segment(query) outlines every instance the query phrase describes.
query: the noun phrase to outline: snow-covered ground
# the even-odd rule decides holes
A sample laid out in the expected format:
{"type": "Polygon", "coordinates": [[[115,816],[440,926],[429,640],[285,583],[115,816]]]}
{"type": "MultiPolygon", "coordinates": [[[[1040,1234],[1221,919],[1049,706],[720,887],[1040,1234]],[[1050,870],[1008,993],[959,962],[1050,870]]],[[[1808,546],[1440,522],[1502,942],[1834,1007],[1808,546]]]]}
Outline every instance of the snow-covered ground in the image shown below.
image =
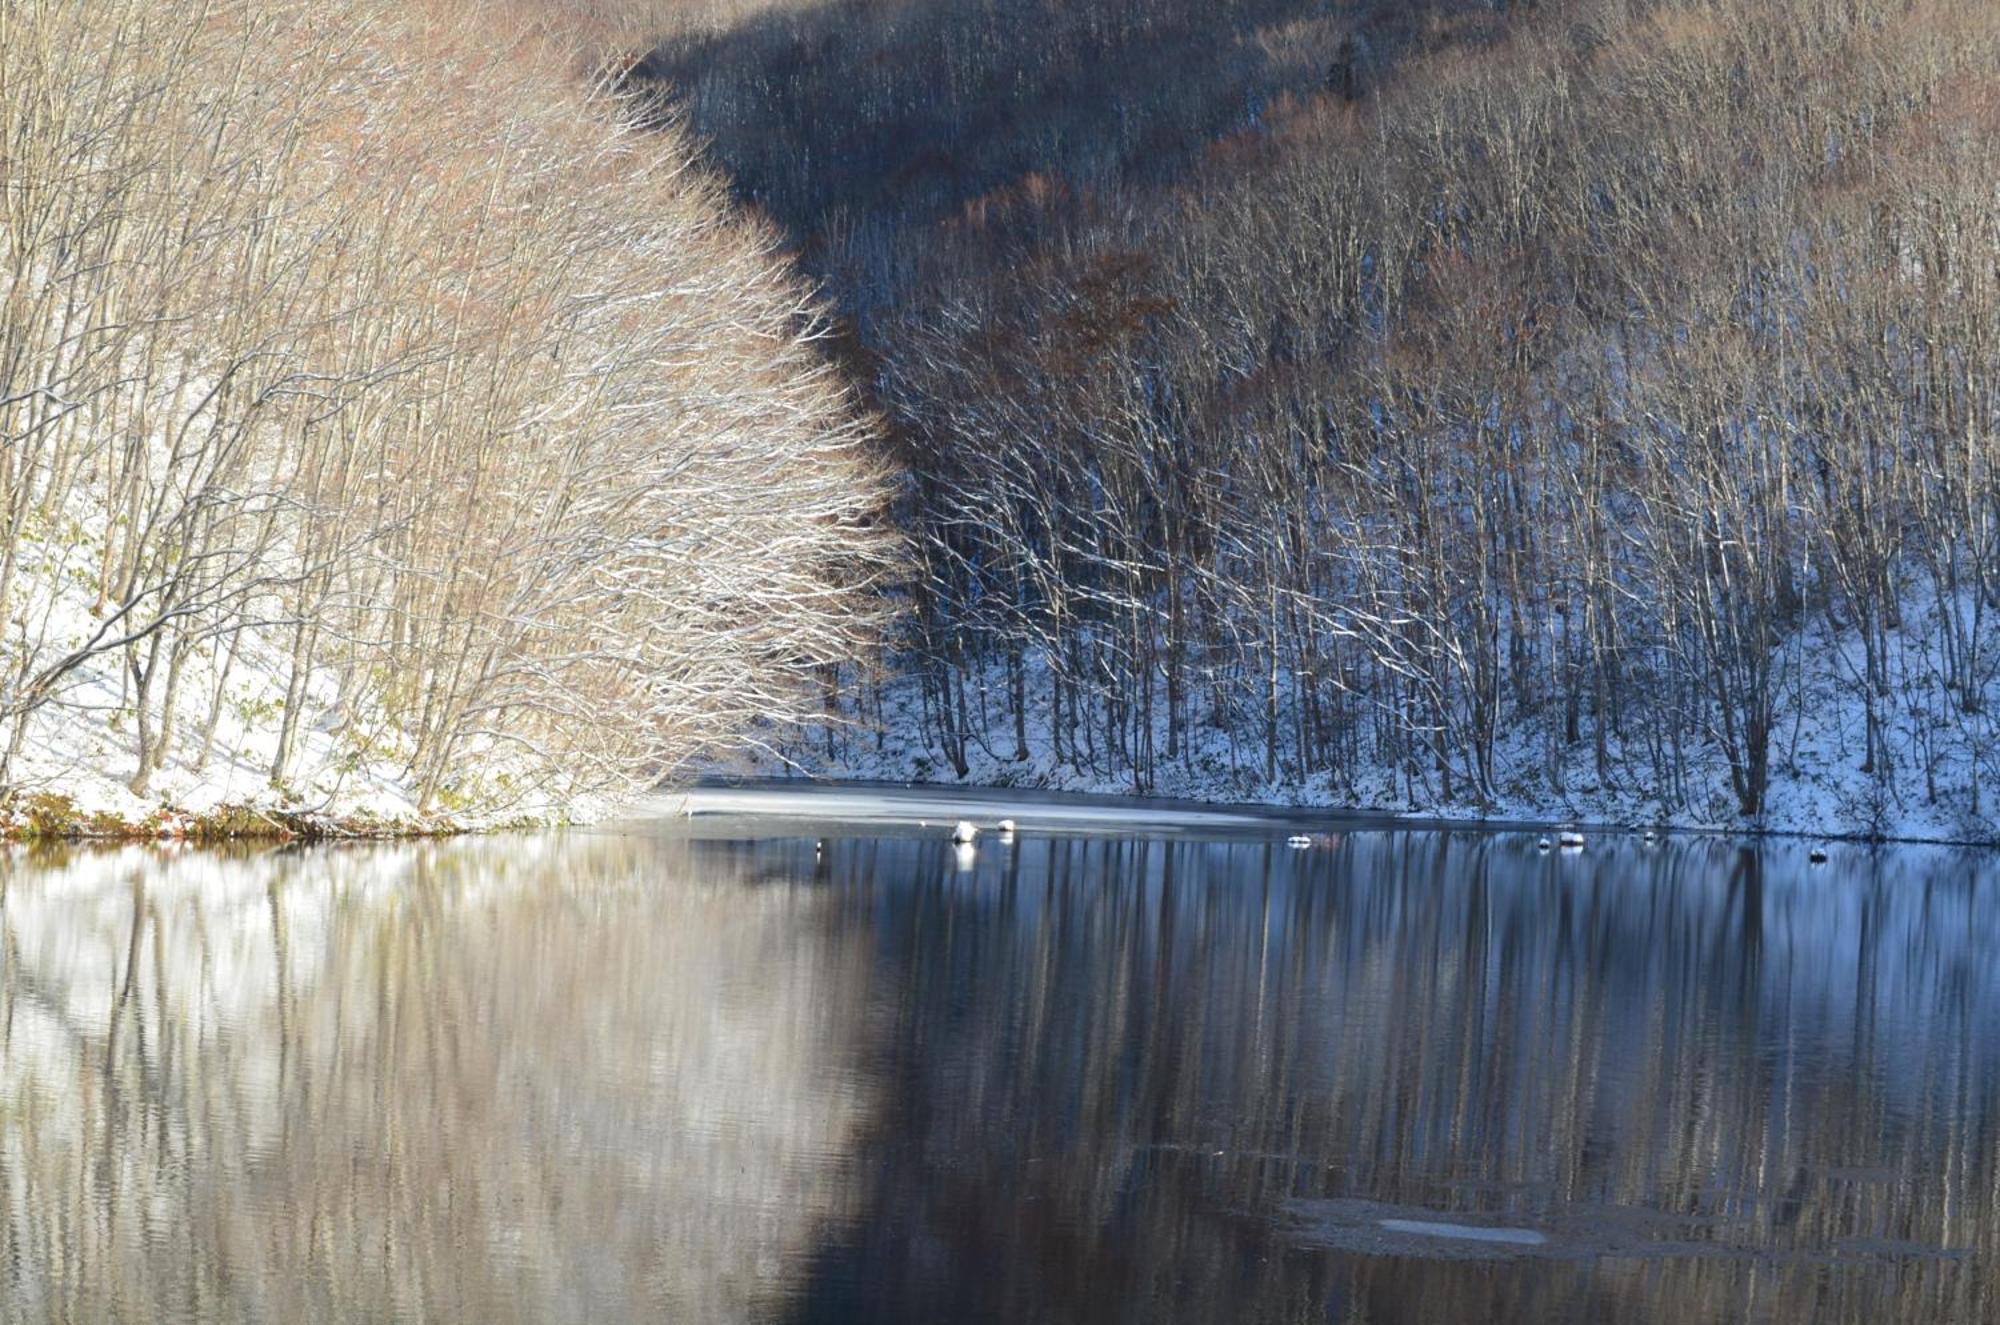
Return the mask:
{"type": "MultiPolygon", "coordinates": [[[[570,793],[515,760],[474,750],[440,804],[421,808],[409,765],[410,741],[360,700],[342,694],[329,668],[310,676],[282,777],[272,776],[288,689],[288,626],[251,624],[234,633],[196,642],[188,652],[165,758],[138,795],[131,787],[138,768],[135,696],[123,649],[94,654],[62,678],[47,701],[27,715],[21,747],[6,772],[12,828],[20,828],[33,800],[66,799],[81,820],[139,827],[169,816],[200,816],[228,806],[273,811],[347,825],[484,827],[507,823],[587,820],[607,810],[596,797],[570,793]]],[[[13,637],[0,648],[0,663],[20,675],[24,650],[35,667],[82,648],[100,632],[104,610],[95,599],[94,559],[102,545],[89,531],[103,526],[102,512],[84,511],[72,519],[69,535],[23,538],[13,606],[13,637]]],[[[274,601],[267,612],[245,614],[283,621],[287,613],[274,601]]]]}
{"type": "MultiPolygon", "coordinates": [[[[850,715],[832,734],[814,730],[716,771],[729,775],[1036,789],[1131,796],[1135,793],[1215,804],[1341,809],[1381,815],[1539,823],[1558,821],[1978,843],[2000,841],[2000,734],[1993,719],[2000,693],[1975,706],[1926,703],[1925,694],[1942,695],[1933,662],[1895,634],[1886,671],[1903,682],[1879,700],[1887,774],[1863,771],[1866,743],[1860,642],[1817,623],[1781,645],[1779,725],[1772,738],[1770,783],[1763,815],[1748,821],[1738,813],[1726,759],[1713,745],[1688,749],[1690,795],[1675,802],[1650,783],[1644,746],[1609,742],[1610,778],[1599,781],[1594,747],[1587,740],[1561,752],[1553,776],[1547,767],[1548,733],[1532,715],[1504,723],[1495,746],[1496,794],[1484,804],[1468,794],[1445,800],[1380,765],[1265,780],[1257,734],[1230,734],[1208,720],[1189,723],[1191,747],[1180,760],[1160,760],[1151,784],[1140,788],[1127,768],[1082,769],[1055,758],[1041,660],[1029,660],[1028,759],[1017,761],[1006,675],[996,664],[969,709],[986,720],[966,742],[967,773],[961,780],[926,726],[920,685],[907,672],[888,681],[881,692],[881,722],[850,715]]],[[[1163,726],[1154,748],[1168,748],[1163,726]]]]}
{"type": "MultiPolygon", "coordinates": [[[[199,713],[176,733],[163,766],[153,774],[143,796],[129,786],[137,767],[128,692],[121,690],[117,657],[107,656],[78,670],[57,701],[34,713],[11,779],[20,807],[38,793],[68,799],[82,818],[142,824],[164,813],[199,816],[227,807],[244,807],[359,825],[450,824],[471,829],[507,823],[588,820],[606,808],[593,799],[561,800],[541,793],[497,797],[468,786],[447,810],[421,811],[400,743],[392,732],[370,731],[341,709],[326,678],[317,678],[307,697],[309,719],[301,722],[284,780],[275,783],[271,775],[286,687],[282,660],[268,639],[248,636],[226,681],[212,742],[204,742],[199,713]]],[[[189,690],[203,700],[214,692],[214,659],[206,657],[189,690]]]]}

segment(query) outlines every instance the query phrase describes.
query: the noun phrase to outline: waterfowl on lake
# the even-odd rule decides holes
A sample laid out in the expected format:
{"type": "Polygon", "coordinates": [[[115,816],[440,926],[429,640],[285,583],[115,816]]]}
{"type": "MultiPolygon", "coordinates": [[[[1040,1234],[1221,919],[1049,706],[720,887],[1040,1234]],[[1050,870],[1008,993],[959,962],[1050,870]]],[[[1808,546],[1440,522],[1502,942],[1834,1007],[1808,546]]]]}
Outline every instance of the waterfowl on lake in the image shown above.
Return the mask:
{"type": "Polygon", "coordinates": [[[1822,847],[1814,847],[1809,852],[1809,861],[1813,864],[1825,864],[1828,859],[1828,852],[1822,847]]]}
{"type": "Polygon", "coordinates": [[[961,845],[970,845],[975,841],[978,831],[974,824],[966,820],[959,820],[953,830],[952,835],[952,842],[961,845]]]}

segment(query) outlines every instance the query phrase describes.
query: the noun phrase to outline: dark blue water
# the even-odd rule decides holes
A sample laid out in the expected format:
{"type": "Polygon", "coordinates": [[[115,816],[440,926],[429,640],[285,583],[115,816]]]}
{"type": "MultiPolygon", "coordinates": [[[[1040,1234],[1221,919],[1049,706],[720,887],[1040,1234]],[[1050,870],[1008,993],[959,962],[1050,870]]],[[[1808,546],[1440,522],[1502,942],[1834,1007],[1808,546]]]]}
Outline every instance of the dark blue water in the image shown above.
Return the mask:
{"type": "Polygon", "coordinates": [[[1950,850],[1838,848],[1816,868],[1800,844],[1598,838],[1581,854],[1541,853],[1530,836],[1353,830],[1301,852],[1276,835],[1023,836],[962,856],[935,830],[739,821],[413,846],[163,857],[148,851],[9,858],[0,905],[0,1320],[1529,1321],[2000,1321],[2000,866],[1950,850]]]}

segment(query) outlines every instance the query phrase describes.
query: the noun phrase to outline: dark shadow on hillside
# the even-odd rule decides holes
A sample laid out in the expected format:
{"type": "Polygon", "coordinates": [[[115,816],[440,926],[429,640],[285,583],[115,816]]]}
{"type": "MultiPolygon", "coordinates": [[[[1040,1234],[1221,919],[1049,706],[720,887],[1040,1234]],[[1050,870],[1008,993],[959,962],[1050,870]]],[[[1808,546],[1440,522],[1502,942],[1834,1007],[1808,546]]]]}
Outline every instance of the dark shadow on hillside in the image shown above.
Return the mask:
{"type": "Polygon", "coordinates": [[[1031,174],[1051,174],[1084,191],[1171,181],[1219,138],[1253,129],[1280,95],[1358,95],[1429,19],[1491,7],[1462,0],[1403,0],[1385,5],[1303,0],[837,0],[805,11],[772,10],[731,30],[663,43],[633,70],[634,78],[664,86],[747,200],[773,216],[803,245],[838,216],[901,228],[933,221],[1031,174]]]}
{"type": "Polygon", "coordinates": [[[640,74],[666,83],[744,194],[802,238],[836,212],[891,214],[905,224],[930,220],[1031,171],[1055,171],[1087,183],[1170,172],[1203,142],[1251,124],[1274,85],[1271,61],[1254,37],[1255,27],[1318,11],[1318,0],[1264,0],[1216,4],[1195,0],[1152,0],[1114,7],[1025,0],[981,0],[944,4],[916,0],[843,0],[803,12],[770,12],[729,32],[660,47],[641,65],[640,74]]]}

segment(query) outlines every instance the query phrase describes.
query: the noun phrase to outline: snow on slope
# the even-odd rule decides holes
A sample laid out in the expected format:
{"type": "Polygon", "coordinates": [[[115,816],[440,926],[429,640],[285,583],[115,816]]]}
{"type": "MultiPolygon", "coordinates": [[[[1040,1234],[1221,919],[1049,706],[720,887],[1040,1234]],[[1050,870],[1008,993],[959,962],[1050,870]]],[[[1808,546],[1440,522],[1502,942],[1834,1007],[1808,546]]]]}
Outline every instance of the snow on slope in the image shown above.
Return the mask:
{"type": "MultiPolygon", "coordinates": [[[[1520,715],[1502,727],[1495,753],[1497,794],[1488,804],[1466,795],[1447,800],[1389,767],[1373,766],[1265,780],[1258,734],[1228,732],[1200,717],[1188,725],[1194,747],[1179,761],[1162,760],[1151,784],[1139,786],[1128,768],[1082,769],[1053,757],[1045,659],[1029,659],[1028,760],[1016,761],[1007,677],[996,665],[971,705],[976,730],[966,744],[967,776],[959,780],[925,724],[920,685],[905,671],[883,686],[880,726],[844,714],[845,727],[812,732],[718,772],[1044,789],[1107,794],[1146,794],[1209,802],[1348,809],[1386,814],[1512,821],[1568,820],[1953,842],[2000,842],[2000,738],[1993,716],[2000,692],[1977,704],[1937,713],[1912,696],[1941,693],[1932,663],[1893,635],[1889,675],[1924,678],[1923,686],[1883,697],[1887,776],[1862,771],[1866,747],[1860,641],[1816,623],[1782,645],[1783,719],[1772,739],[1771,778],[1764,814],[1750,822],[1738,814],[1726,762],[1717,748],[1689,751],[1691,794],[1676,804],[1649,782],[1647,753],[1636,732],[1609,746],[1611,777],[1600,782],[1589,741],[1564,749],[1553,778],[1546,768],[1547,733],[1537,717],[1520,715]]],[[[1154,747],[1167,748],[1163,725],[1154,747]]]]}
{"type": "MultiPolygon", "coordinates": [[[[343,701],[334,677],[323,670],[310,677],[284,779],[271,778],[289,678],[285,625],[244,628],[229,663],[230,638],[220,637],[195,645],[186,664],[181,705],[163,766],[153,774],[142,797],[129,788],[138,766],[133,695],[121,652],[99,653],[65,677],[49,701],[29,715],[21,747],[9,770],[8,791],[23,799],[40,795],[68,798],[82,816],[137,826],[163,811],[200,815],[231,805],[356,823],[488,826],[501,823],[588,819],[609,808],[591,797],[566,795],[509,758],[472,756],[446,803],[422,813],[407,765],[409,742],[380,719],[343,701]]],[[[78,648],[100,628],[91,563],[93,515],[84,512],[62,537],[23,538],[14,607],[14,635],[0,654],[12,672],[24,646],[39,663],[78,648]]],[[[281,604],[248,616],[283,619],[281,604]]]]}

